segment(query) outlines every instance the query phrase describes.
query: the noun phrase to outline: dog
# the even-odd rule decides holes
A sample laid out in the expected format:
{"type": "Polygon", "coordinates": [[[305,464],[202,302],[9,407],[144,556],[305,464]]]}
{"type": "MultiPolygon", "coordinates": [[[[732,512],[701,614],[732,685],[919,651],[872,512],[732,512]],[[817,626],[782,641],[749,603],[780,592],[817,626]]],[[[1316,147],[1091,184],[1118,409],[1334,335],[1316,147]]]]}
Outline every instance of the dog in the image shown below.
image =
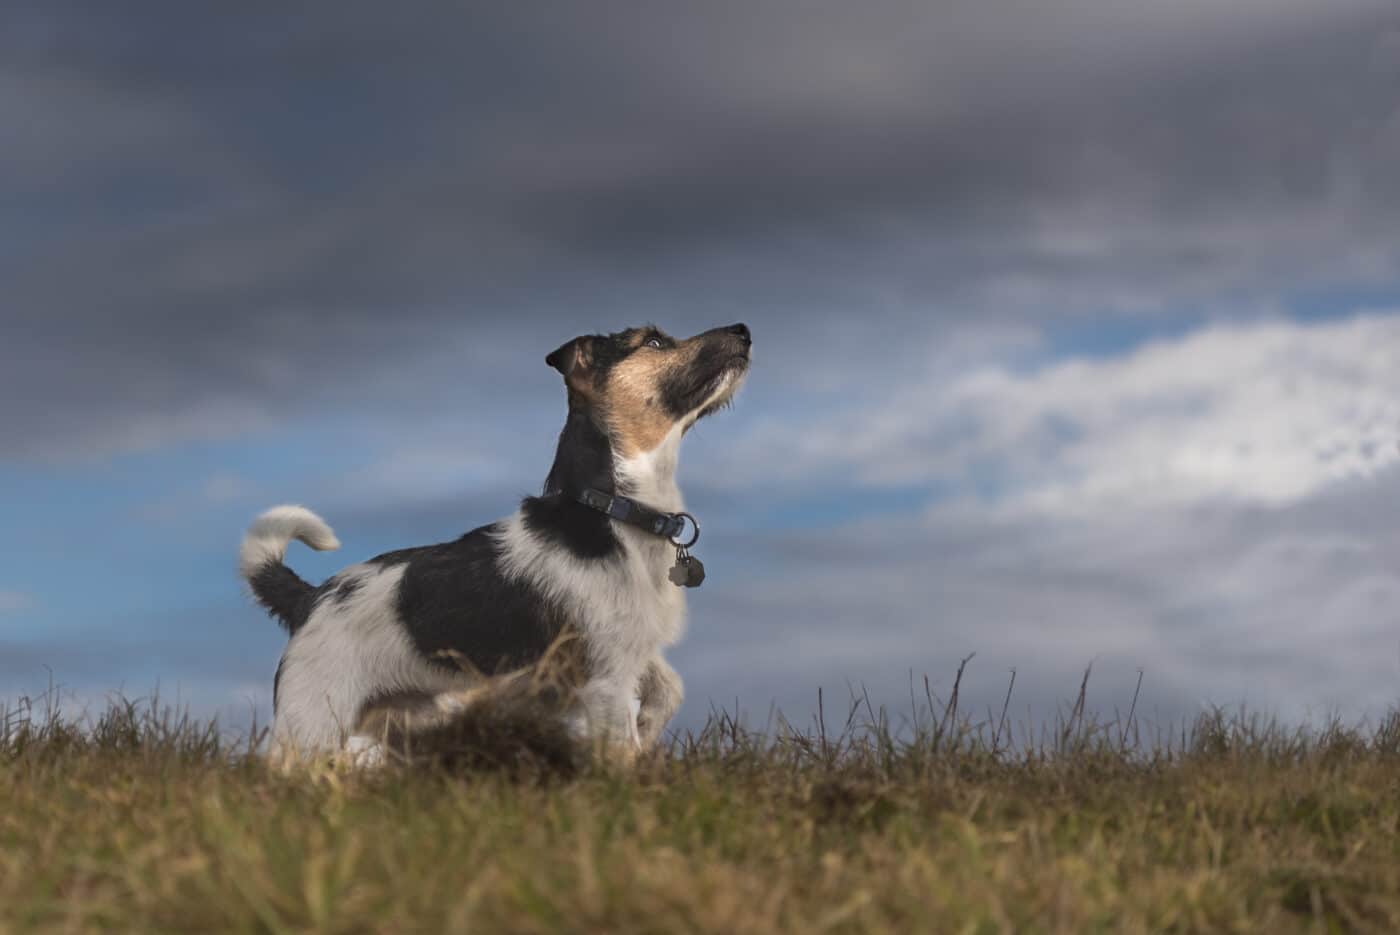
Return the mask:
{"type": "Polygon", "coordinates": [[[683,699],[682,680],[662,654],[683,635],[686,588],[704,578],[702,566],[681,548],[698,538],[699,527],[684,509],[676,475],[681,439],[696,422],[729,404],[749,371],[753,338],[747,326],[738,323],[679,340],[652,326],[574,338],[545,357],[566,384],[568,412],[541,496],[525,497],[513,514],[448,542],[387,553],[344,569],[315,587],[283,563],[292,539],[320,551],[340,546],[326,522],[304,507],[278,506],[255,519],[241,544],[240,571],[255,600],[290,633],[274,677],[273,747],[294,756],[376,748],[369,726],[383,710],[398,707],[453,712],[485,680],[526,671],[562,643],[572,643],[577,685],[567,716],[575,732],[631,754],[655,744],[683,699]]]}

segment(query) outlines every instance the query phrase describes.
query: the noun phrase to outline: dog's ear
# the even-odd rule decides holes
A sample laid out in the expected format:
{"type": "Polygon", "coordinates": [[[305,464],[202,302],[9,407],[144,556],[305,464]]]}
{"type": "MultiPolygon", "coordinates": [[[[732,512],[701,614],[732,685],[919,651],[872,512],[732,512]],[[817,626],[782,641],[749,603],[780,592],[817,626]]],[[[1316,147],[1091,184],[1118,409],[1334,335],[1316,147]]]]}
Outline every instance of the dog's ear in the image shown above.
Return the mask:
{"type": "Polygon", "coordinates": [[[592,338],[588,336],[581,336],[566,343],[545,357],[545,362],[560,372],[568,386],[577,391],[583,392],[589,389],[592,371],[592,338]]]}

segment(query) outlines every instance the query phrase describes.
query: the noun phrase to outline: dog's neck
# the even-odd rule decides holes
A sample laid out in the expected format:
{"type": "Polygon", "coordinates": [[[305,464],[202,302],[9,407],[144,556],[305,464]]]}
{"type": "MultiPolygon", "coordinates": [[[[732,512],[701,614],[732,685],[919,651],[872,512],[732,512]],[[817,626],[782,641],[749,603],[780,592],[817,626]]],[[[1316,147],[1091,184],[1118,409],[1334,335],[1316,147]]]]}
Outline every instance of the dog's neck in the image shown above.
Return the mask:
{"type": "Polygon", "coordinates": [[[598,427],[585,410],[571,408],[566,422],[560,434],[554,460],[544,486],[544,495],[563,494],[572,497],[591,487],[610,494],[615,493],[614,462],[612,447],[606,433],[598,427]]]}
{"type": "Polygon", "coordinates": [[[671,512],[683,510],[683,502],[675,479],[682,429],[678,424],[654,450],[624,458],[617,454],[606,432],[598,426],[586,410],[571,408],[565,425],[561,431],[555,457],[544,487],[545,495],[560,494],[572,497],[589,488],[632,498],[654,509],[671,512]]]}
{"type": "Polygon", "coordinates": [[[616,459],[614,464],[617,492],[637,500],[651,508],[667,512],[679,512],[685,508],[676,480],[679,449],[683,431],[679,423],[654,450],[629,457],[616,459]]]}

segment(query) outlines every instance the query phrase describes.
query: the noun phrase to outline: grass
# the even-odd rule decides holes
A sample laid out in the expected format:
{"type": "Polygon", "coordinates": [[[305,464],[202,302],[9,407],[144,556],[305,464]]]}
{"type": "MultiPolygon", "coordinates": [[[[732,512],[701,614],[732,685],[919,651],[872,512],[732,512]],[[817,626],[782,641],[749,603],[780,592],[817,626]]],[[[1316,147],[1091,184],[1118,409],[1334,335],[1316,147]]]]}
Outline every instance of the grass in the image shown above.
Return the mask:
{"type": "Polygon", "coordinates": [[[216,729],[155,705],[122,702],[83,724],[23,702],[5,713],[0,735],[0,931],[88,931],[869,932],[1400,931],[1400,715],[1374,726],[1291,729],[1256,718],[1213,711],[1188,728],[1145,739],[1134,714],[1103,725],[1085,716],[1082,701],[1033,743],[1011,736],[1004,714],[975,724],[958,711],[955,691],[946,702],[924,694],[914,721],[894,730],[888,717],[857,697],[839,723],[804,732],[782,722],[760,735],[718,711],[707,726],[625,772],[592,765],[561,774],[549,759],[500,770],[478,757],[469,768],[398,766],[367,775],[324,765],[288,773],[269,769],[255,751],[257,737],[231,742],[216,729]]]}

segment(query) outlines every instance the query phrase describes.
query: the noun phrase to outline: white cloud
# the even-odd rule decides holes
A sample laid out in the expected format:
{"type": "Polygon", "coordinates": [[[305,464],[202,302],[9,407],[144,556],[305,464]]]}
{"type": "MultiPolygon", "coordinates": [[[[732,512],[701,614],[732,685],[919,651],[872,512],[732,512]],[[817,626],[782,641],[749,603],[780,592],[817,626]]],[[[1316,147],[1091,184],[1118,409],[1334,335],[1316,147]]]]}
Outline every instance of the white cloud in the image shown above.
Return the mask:
{"type": "Polygon", "coordinates": [[[887,398],[835,419],[744,443],[745,459],[786,469],[783,483],[818,491],[903,484],[945,497],[920,517],[867,519],[838,529],[730,538],[713,564],[731,602],[718,613],[698,598],[686,654],[698,694],[750,700],[760,715],[770,695],[802,711],[814,678],[837,690],[849,679],[880,687],[880,700],[901,703],[887,688],[908,669],[946,675],[967,652],[979,653],[970,699],[998,706],[1007,668],[1018,668],[1017,697],[1042,717],[1073,692],[1086,662],[1096,661],[1096,707],[1127,706],[1138,667],[1146,671],[1144,702],[1166,717],[1189,717],[1199,704],[1245,702],[1294,720],[1334,709],[1353,717],[1393,705],[1400,671],[1400,525],[1391,521],[1400,490],[1400,317],[1369,315],[1342,321],[1213,326],[1109,357],[1079,357],[1032,369],[983,360],[915,379],[887,398]]]}
{"type": "MultiPolygon", "coordinates": [[[[780,448],[791,453],[782,468],[791,476],[847,470],[863,486],[941,486],[957,501],[972,499],[1014,512],[1080,513],[1114,507],[1226,502],[1282,505],[1299,501],[1341,482],[1369,478],[1400,464],[1400,316],[1378,314],[1319,324],[1284,322],[1210,325],[1185,336],[1152,342],[1117,358],[1076,357],[1026,372],[1009,363],[971,363],[960,371],[912,379],[889,396],[821,424],[789,426],[780,448]]],[[[741,447],[748,459],[773,461],[772,426],[765,426],[763,439],[749,438],[741,447]]]]}
{"type": "Polygon", "coordinates": [[[993,369],[967,377],[945,397],[940,418],[970,410],[982,424],[962,455],[970,471],[978,459],[999,458],[1025,487],[1009,499],[1035,508],[1083,510],[1115,504],[1188,503],[1212,499],[1279,504],[1295,502],[1338,482],[1371,477],[1400,461],[1400,318],[1375,316],[1326,325],[1275,324],[1210,327],[1182,339],[1153,344],[1120,360],[1070,362],[1024,377],[993,369]]]}

